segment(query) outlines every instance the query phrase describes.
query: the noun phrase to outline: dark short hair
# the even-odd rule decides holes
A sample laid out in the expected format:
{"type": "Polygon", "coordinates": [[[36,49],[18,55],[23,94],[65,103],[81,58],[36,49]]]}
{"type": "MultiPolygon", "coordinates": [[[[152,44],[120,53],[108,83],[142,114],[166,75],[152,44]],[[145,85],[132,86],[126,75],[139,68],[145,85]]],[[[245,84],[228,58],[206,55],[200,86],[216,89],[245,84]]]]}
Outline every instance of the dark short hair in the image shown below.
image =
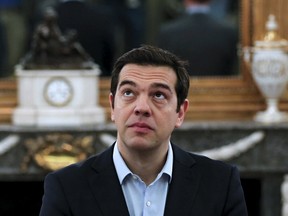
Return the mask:
{"type": "MultiPolygon", "coordinates": [[[[185,67],[187,63],[172,53],[166,50],[161,49],[157,47],[148,45],[144,45],[140,47],[133,49],[119,57],[115,63],[113,68],[111,80],[110,91],[114,97],[115,96],[119,80],[119,75],[123,67],[127,64],[147,65],[158,66],[166,66],[170,67],[175,71],[177,78],[175,89],[177,96],[177,107],[176,112],[179,112],[180,107],[184,102],[187,97],[189,90],[190,82],[190,78],[188,73],[185,67]]],[[[114,100],[112,103],[112,107],[114,107],[114,100]]]]}

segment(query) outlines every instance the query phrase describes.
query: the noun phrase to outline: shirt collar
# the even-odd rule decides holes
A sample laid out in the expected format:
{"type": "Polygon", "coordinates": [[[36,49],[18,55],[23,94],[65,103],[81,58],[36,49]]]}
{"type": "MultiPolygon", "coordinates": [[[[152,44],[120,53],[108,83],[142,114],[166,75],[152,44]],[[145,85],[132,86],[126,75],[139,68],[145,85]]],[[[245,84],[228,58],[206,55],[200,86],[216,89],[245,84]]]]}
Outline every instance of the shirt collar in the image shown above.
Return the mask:
{"type": "Polygon", "coordinates": [[[192,6],[188,6],[186,9],[186,13],[189,14],[201,13],[205,13],[206,14],[210,12],[210,6],[208,5],[194,5],[192,6]]]}
{"type": "MultiPolygon", "coordinates": [[[[120,183],[121,185],[123,182],[123,181],[127,175],[132,174],[132,173],[128,167],[127,166],[124,160],[121,155],[117,146],[117,142],[115,143],[113,154],[113,160],[116,170],[120,183]]],[[[171,182],[172,178],[173,159],[173,151],[171,145],[171,143],[169,142],[167,158],[165,163],[161,171],[158,176],[163,176],[161,175],[165,173],[169,176],[169,183],[171,182]]]]}

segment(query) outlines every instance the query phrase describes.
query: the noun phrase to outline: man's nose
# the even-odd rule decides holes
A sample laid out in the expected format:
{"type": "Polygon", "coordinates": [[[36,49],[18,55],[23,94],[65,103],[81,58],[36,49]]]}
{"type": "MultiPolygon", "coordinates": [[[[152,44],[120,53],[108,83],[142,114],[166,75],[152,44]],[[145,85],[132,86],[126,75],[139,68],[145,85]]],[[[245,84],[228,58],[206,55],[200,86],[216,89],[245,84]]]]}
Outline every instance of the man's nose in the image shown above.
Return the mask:
{"type": "Polygon", "coordinates": [[[149,97],[145,96],[139,96],[136,101],[134,112],[137,115],[143,115],[147,117],[149,117],[151,114],[151,108],[149,102],[149,97]]]}

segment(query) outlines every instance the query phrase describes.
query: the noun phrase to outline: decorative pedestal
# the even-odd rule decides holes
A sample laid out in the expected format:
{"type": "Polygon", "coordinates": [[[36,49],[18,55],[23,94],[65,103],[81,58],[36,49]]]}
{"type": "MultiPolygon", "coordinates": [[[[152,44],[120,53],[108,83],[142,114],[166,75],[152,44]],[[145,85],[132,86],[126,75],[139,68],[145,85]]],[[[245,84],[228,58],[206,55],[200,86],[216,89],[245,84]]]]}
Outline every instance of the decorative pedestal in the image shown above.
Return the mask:
{"type": "Polygon", "coordinates": [[[14,125],[29,126],[75,126],[88,125],[102,123],[105,121],[105,110],[98,105],[98,75],[101,73],[97,67],[92,69],[85,70],[81,69],[77,70],[23,70],[19,65],[16,69],[16,75],[18,79],[18,105],[13,114],[12,120],[14,125]]]}

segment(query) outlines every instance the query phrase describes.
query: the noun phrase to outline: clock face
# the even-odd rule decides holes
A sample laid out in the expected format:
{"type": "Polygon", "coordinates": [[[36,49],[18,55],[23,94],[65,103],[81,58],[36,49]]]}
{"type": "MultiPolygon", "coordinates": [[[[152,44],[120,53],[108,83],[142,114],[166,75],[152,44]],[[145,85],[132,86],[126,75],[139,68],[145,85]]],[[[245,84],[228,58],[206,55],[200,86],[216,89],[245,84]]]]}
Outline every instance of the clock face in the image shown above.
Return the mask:
{"type": "Polygon", "coordinates": [[[73,90],[71,85],[67,79],[61,77],[57,77],[50,80],[49,80],[44,89],[44,96],[47,102],[51,105],[60,107],[63,106],[67,105],[71,100],[73,95],[73,90]]]}

